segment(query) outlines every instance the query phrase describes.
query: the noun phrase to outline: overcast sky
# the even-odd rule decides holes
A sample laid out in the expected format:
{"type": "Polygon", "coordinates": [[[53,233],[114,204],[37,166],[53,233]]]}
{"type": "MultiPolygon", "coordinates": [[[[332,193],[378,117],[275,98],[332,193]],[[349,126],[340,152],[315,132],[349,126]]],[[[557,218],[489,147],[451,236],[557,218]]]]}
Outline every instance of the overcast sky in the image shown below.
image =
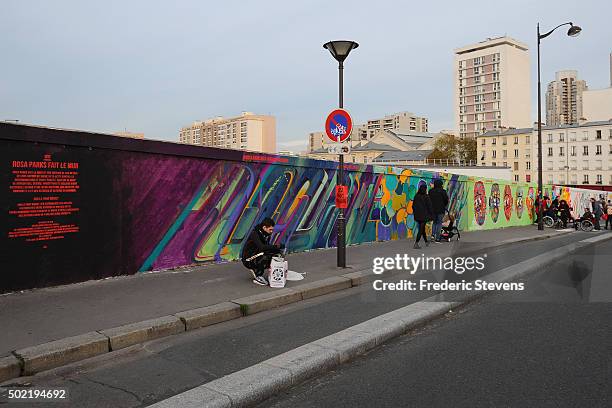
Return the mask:
{"type": "Polygon", "coordinates": [[[570,20],[584,28],[580,37],[568,38],[562,28],[542,42],[543,84],[553,79],[555,71],[575,68],[591,89],[610,86],[609,54],[612,50],[612,2],[607,0],[431,1],[231,1],[167,1],[0,0],[0,120],[17,119],[25,123],[108,132],[124,130],[143,132],[147,138],[177,141],[179,128],[195,120],[217,116],[233,116],[245,111],[276,116],[279,149],[303,150],[308,132],[322,130],[326,114],[337,105],[337,64],[321,44],[332,39],[352,39],[360,44],[345,63],[345,105],[356,123],[398,111],[410,111],[430,118],[430,131],[453,128],[452,49],[491,37],[507,35],[529,44],[532,64],[532,94],[534,118],[536,110],[536,24],[540,21],[543,31],[570,20]]]}

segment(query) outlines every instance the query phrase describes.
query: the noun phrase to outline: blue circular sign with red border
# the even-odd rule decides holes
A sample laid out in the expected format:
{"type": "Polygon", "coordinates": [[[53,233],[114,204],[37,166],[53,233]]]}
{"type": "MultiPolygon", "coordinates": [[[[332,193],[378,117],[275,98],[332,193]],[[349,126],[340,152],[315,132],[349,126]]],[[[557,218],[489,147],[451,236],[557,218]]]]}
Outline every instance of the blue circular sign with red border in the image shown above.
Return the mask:
{"type": "Polygon", "coordinates": [[[336,109],[329,114],[326,120],[325,129],[327,135],[333,142],[342,142],[349,138],[352,128],[352,120],[348,112],[343,109],[336,109]]]}

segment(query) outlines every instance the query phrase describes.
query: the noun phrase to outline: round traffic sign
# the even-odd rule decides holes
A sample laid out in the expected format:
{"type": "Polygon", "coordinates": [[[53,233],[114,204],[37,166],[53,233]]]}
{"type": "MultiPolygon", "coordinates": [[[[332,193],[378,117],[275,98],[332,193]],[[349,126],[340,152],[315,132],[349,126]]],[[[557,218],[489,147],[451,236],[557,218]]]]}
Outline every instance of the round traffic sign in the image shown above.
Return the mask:
{"type": "Polygon", "coordinates": [[[343,109],[336,109],[329,114],[326,120],[325,129],[327,135],[333,142],[342,142],[347,140],[352,130],[352,120],[348,112],[343,109]]]}

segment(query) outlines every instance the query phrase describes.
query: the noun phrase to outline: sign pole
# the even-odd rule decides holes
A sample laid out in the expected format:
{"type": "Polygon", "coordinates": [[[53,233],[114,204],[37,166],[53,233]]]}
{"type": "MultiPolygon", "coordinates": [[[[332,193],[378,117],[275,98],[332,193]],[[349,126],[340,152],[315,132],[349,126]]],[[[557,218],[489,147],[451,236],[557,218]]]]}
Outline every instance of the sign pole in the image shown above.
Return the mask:
{"type": "MultiPolygon", "coordinates": [[[[338,208],[339,212],[337,224],[337,267],[346,268],[346,254],[345,231],[345,225],[344,208],[338,208]]],[[[343,110],[343,61],[339,61],[339,108],[343,110]]],[[[337,182],[337,186],[342,186],[344,179],[344,156],[341,150],[339,157],[339,166],[337,182]]]]}

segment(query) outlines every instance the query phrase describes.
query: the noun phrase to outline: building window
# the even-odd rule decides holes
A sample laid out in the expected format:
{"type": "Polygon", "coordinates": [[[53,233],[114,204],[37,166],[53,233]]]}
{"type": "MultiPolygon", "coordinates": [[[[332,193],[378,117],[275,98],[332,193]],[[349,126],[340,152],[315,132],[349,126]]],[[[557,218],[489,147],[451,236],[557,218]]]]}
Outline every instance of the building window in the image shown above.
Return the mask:
{"type": "Polygon", "coordinates": [[[571,132],[570,135],[570,141],[576,141],[576,132],[571,132]]]}
{"type": "Polygon", "coordinates": [[[516,149],[514,151],[514,157],[517,158],[519,157],[519,151],[520,150],[516,149]]]}
{"type": "Polygon", "coordinates": [[[559,154],[560,156],[564,156],[564,148],[565,147],[561,146],[559,148],[559,154]]]}
{"type": "Polygon", "coordinates": [[[576,156],[576,146],[571,146],[570,149],[570,155],[572,156],[576,156]]]}
{"type": "Polygon", "coordinates": [[[550,143],[554,142],[553,141],[553,134],[548,134],[548,139],[546,140],[550,143]]]}
{"type": "Polygon", "coordinates": [[[531,162],[526,162],[526,170],[531,170],[531,162]]]}
{"type": "Polygon", "coordinates": [[[530,144],[530,136],[526,136],[526,144],[530,144]]]}
{"type": "Polygon", "coordinates": [[[515,137],[514,138],[514,144],[518,144],[519,142],[519,137],[517,136],[515,137]]]}
{"type": "Polygon", "coordinates": [[[514,175],[514,181],[517,182],[519,181],[519,175],[514,175]]]}
{"type": "Polygon", "coordinates": [[[603,178],[601,174],[597,174],[596,177],[596,184],[603,184],[603,178]]]}
{"type": "Polygon", "coordinates": [[[508,163],[507,162],[503,162],[503,167],[508,167],[508,163]]]}
{"type": "Polygon", "coordinates": [[[504,137],[502,139],[502,145],[507,145],[507,139],[508,138],[504,137]]]}
{"type": "Polygon", "coordinates": [[[486,139],[484,138],[482,138],[481,143],[482,146],[485,146],[486,144],[486,139]]]}
{"type": "Polygon", "coordinates": [[[503,158],[507,158],[507,150],[503,150],[502,152],[502,156],[503,158]]]}
{"type": "Polygon", "coordinates": [[[553,149],[554,148],[550,147],[548,149],[548,156],[551,157],[553,156],[553,149]]]}
{"type": "Polygon", "coordinates": [[[564,142],[564,135],[565,134],[561,133],[559,135],[559,140],[560,142],[564,142]]]}
{"type": "MultiPolygon", "coordinates": [[[[517,171],[519,170],[519,164],[518,162],[514,162],[514,170],[517,171]]],[[[516,181],[518,181],[517,179],[516,181]]]]}
{"type": "Polygon", "coordinates": [[[584,141],[588,140],[588,131],[584,131],[583,134],[583,140],[586,140],[584,141]]]}
{"type": "Polygon", "coordinates": [[[612,129],[609,129],[609,139],[612,139],[612,129]]]}
{"type": "Polygon", "coordinates": [[[594,154],[598,155],[601,155],[602,153],[602,147],[601,145],[597,145],[596,148],[596,153],[594,154]]]}
{"type": "Polygon", "coordinates": [[[492,145],[496,145],[496,138],[493,138],[492,141],[492,145]]]}
{"type": "Polygon", "coordinates": [[[602,131],[600,130],[596,130],[596,139],[601,140],[602,136],[602,131]]]}
{"type": "Polygon", "coordinates": [[[588,151],[588,146],[583,146],[583,155],[587,155],[589,154],[588,151]]]}
{"type": "Polygon", "coordinates": [[[588,174],[584,174],[583,177],[583,184],[589,184],[589,179],[588,174]]]}
{"type": "Polygon", "coordinates": [[[492,162],[492,166],[495,167],[496,167],[496,162],[492,162]]]}

